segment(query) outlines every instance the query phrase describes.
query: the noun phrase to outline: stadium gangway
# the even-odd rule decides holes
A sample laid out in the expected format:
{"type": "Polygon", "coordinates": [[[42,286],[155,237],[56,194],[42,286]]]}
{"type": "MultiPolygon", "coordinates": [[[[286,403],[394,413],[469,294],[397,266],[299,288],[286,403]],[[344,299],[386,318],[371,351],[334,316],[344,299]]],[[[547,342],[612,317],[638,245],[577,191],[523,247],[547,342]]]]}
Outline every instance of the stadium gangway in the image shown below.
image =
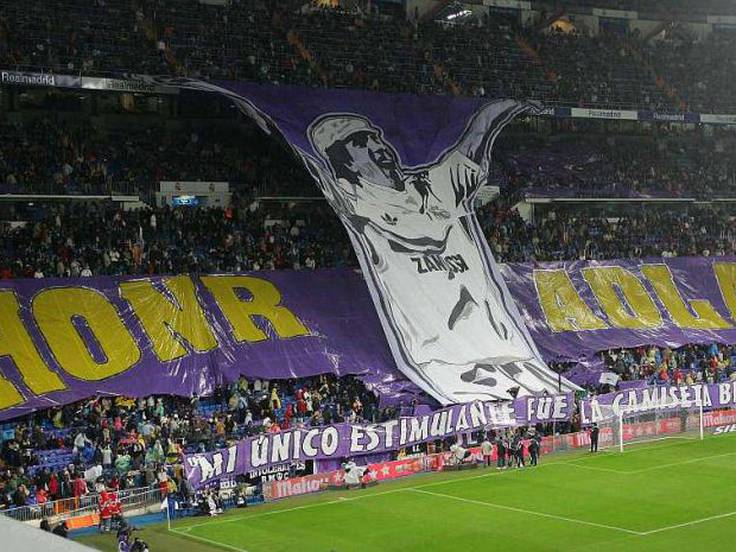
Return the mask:
{"type": "MultiPolygon", "coordinates": [[[[119,499],[121,507],[122,513],[129,516],[141,515],[153,511],[160,511],[163,498],[162,491],[158,488],[148,489],[138,493],[133,493],[119,499]]],[[[89,506],[66,512],[49,520],[52,525],[66,521],[70,530],[95,526],[100,524],[100,510],[98,505],[87,505],[89,506]]]]}
{"type": "MultiPolygon", "coordinates": [[[[73,516],[75,512],[88,511],[97,511],[99,507],[99,494],[95,493],[80,497],[71,497],[47,502],[41,505],[37,504],[23,506],[0,511],[1,515],[23,522],[39,521],[44,518],[58,522],[63,519],[67,519],[73,516]]],[[[160,488],[140,487],[118,491],[118,497],[124,508],[128,502],[137,500],[141,496],[157,492],[158,502],[162,502],[160,488]]]]}

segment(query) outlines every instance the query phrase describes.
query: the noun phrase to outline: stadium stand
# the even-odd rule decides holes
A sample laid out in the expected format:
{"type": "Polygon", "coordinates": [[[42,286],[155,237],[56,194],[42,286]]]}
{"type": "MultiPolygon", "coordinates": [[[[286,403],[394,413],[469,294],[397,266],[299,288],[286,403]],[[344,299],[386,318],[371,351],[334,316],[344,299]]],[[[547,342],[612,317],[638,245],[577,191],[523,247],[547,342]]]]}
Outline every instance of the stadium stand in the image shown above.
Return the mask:
{"type": "MultiPolygon", "coordinates": [[[[290,2],[234,1],[223,4],[172,0],[140,0],[115,4],[109,0],[0,1],[0,67],[88,75],[152,74],[420,94],[536,99],[549,106],[657,111],[664,113],[735,113],[736,91],[728,67],[735,63],[736,33],[724,28],[699,37],[674,18],[734,12],[733,2],[684,2],[663,14],[660,3],[646,0],[574,1],[566,10],[600,7],[654,13],[668,21],[656,40],[612,26],[593,34],[558,10],[549,25],[527,26],[507,13],[492,11],[461,23],[378,10],[369,14],[327,9],[304,9],[290,2]]],[[[0,99],[12,108],[0,114],[0,193],[63,196],[62,202],[23,197],[0,205],[0,279],[214,273],[356,267],[357,261],[344,229],[299,163],[245,120],[234,120],[228,103],[213,107],[201,98],[188,96],[141,110],[124,107],[130,98],[115,97],[109,102],[70,92],[42,93],[24,87],[0,99]],[[228,182],[233,195],[226,206],[175,207],[155,203],[160,181],[228,182]],[[112,201],[72,197],[133,195],[147,205],[127,210],[112,201]]],[[[478,220],[499,263],[736,255],[736,208],[725,199],[734,199],[733,129],[707,129],[694,125],[585,121],[519,121],[494,147],[494,174],[501,196],[479,208],[478,220]],[[527,208],[539,198],[555,198],[558,202],[527,208]],[[576,204],[570,198],[602,199],[602,203],[576,204]]],[[[412,412],[415,404],[387,407],[358,378],[325,376],[284,381],[241,380],[218,387],[213,397],[94,397],[0,423],[0,507],[49,513],[45,503],[96,496],[103,486],[123,490],[155,488],[194,500],[179,462],[183,453],[212,451],[242,437],[344,421],[374,423],[412,412]]],[[[652,346],[601,351],[596,371],[613,371],[622,381],[658,385],[736,381],[736,349],[717,343],[672,349],[652,346]]],[[[591,394],[610,392],[615,386],[585,379],[586,367],[557,362],[554,369],[567,375],[578,372],[581,385],[591,394]]],[[[539,428],[544,433],[579,430],[578,424],[539,428]]]]}
{"type": "Polygon", "coordinates": [[[177,464],[183,452],[214,450],[235,439],[266,432],[276,432],[296,427],[319,426],[343,421],[372,423],[392,419],[398,413],[394,407],[380,408],[375,395],[354,377],[337,378],[325,375],[301,380],[272,382],[242,378],[238,381],[218,388],[213,397],[201,398],[195,395],[188,399],[163,396],[134,399],[122,397],[97,397],[41,412],[0,425],[3,442],[1,455],[5,469],[0,474],[1,505],[6,508],[44,507],[45,503],[67,499],[81,500],[100,491],[100,481],[116,490],[149,488],[155,486],[176,491],[182,488],[183,475],[180,468],[170,474],[162,466],[177,464]]]}
{"type": "Polygon", "coordinates": [[[675,26],[666,32],[664,39],[650,42],[635,33],[604,28],[594,36],[584,28],[543,33],[520,26],[517,20],[503,13],[484,14],[476,21],[451,25],[435,21],[408,21],[396,14],[363,15],[332,10],[316,10],[310,13],[294,12],[288,3],[234,2],[222,6],[172,0],[133,3],[112,9],[100,0],[90,12],[84,2],[34,2],[26,10],[11,2],[4,12],[3,34],[0,38],[0,61],[5,66],[46,68],[57,72],[169,74],[338,87],[344,86],[389,91],[533,98],[575,106],[645,108],[668,110],[705,109],[726,112],[732,105],[731,84],[718,69],[734,40],[731,32],[718,30],[702,40],[675,26]],[[72,21],[82,21],[82,26],[52,24],[53,13],[72,21]]]}

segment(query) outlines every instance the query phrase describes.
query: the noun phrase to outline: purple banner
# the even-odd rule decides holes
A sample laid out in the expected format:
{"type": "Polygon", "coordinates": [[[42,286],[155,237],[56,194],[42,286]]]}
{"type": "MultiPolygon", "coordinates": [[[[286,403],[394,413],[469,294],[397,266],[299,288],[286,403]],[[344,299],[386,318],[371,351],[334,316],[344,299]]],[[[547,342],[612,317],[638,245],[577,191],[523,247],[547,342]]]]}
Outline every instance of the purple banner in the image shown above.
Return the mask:
{"type": "Polygon", "coordinates": [[[505,265],[502,270],[505,280],[521,311],[525,322],[545,359],[549,361],[581,361],[593,358],[596,353],[603,350],[652,345],[674,348],[693,343],[702,344],[717,342],[729,344],[736,343],[736,258],[669,258],[638,260],[584,261],[505,265]]]}
{"type": "Polygon", "coordinates": [[[359,375],[381,395],[417,391],[395,368],[363,280],[354,270],[331,270],[143,278],[38,279],[0,282],[0,420],[99,394],[142,396],[152,394],[205,395],[217,384],[243,375],[271,380],[330,373],[359,375]]]}
{"type": "Polygon", "coordinates": [[[622,390],[617,392],[600,395],[581,401],[580,416],[581,424],[586,425],[616,418],[622,413],[634,413],[652,412],[660,410],[700,408],[701,404],[705,410],[729,407],[736,404],[736,381],[717,384],[699,384],[679,386],[655,386],[622,390]]]}
{"type": "Polygon", "coordinates": [[[195,487],[201,486],[220,479],[232,477],[274,465],[311,460],[338,459],[369,454],[373,455],[443,438],[485,429],[569,420],[574,412],[574,396],[569,393],[540,397],[528,397],[502,403],[487,401],[478,401],[437,410],[430,414],[402,418],[378,424],[362,425],[345,423],[322,427],[298,429],[275,433],[267,433],[242,440],[227,448],[215,452],[187,455],[184,462],[186,475],[195,487]]]}
{"type": "Polygon", "coordinates": [[[395,363],[404,376],[443,405],[480,400],[507,400],[517,396],[573,390],[577,387],[560,378],[545,365],[505,285],[474,212],[475,200],[481,188],[489,184],[492,146],[500,133],[515,117],[538,111],[540,106],[530,102],[502,99],[459,99],[341,90],[320,90],[227,82],[216,84],[190,79],[164,79],[165,84],[224,96],[271,137],[284,143],[304,164],[345,227],[354,248],[395,363]]]}

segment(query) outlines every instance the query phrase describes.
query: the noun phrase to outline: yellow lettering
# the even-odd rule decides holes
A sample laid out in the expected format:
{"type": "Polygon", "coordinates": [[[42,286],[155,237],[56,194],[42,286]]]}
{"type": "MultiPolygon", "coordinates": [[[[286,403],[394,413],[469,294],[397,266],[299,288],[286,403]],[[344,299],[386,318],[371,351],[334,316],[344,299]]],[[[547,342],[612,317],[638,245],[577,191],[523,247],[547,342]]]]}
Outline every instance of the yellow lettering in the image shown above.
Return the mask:
{"type": "Polygon", "coordinates": [[[51,350],[62,368],[74,377],[89,381],[98,381],[118,374],[127,370],[139,361],[141,353],[132,335],[121,321],[115,308],[103,295],[94,290],[83,288],[57,288],[43,290],[34,299],[32,305],[33,314],[51,350]],[[85,324],[90,335],[96,341],[97,349],[104,355],[104,359],[95,359],[78,329],[85,324]]]}
{"type": "Polygon", "coordinates": [[[163,284],[173,297],[174,301],[155,288],[150,280],[142,280],[122,282],[120,288],[122,297],[130,302],[152,343],[154,352],[161,361],[169,361],[185,356],[188,352],[180,341],[188,343],[194,351],[201,353],[214,349],[218,343],[196,298],[194,282],[187,276],[177,276],[163,279],[163,284]]]}
{"type": "MultiPolygon", "coordinates": [[[[41,357],[27,330],[20,317],[18,300],[14,292],[8,289],[0,291],[0,357],[9,356],[12,360],[22,377],[24,382],[32,392],[39,395],[67,388],[59,376],[49,369],[41,357]]],[[[0,409],[8,408],[24,401],[21,394],[12,383],[0,374],[0,409]]]]}
{"type": "Polygon", "coordinates": [[[279,337],[286,338],[309,334],[309,331],[289,309],[280,305],[281,295],[277,288],[270,282],[254,277],[234,276],[202,276],[201,280],[213,295],[218,305],[231,325],[235,339],[239,342],[255,342],[264,340],[269,337],[259,328],[254,324],[253,317],[262,317],[268,320],[279,337]],[[244,290],[250,293],[250,299],[244,300],[238,295],[237,290],[244,290]]]}
{"type": "Polygon", "coordinates": [[[560,268],[559,270],[538,270],[533,272],[533,277],[537,290],[538,298],[548,326],[554,332],[607,329],[608,325],[595,314],[579,295],[565,270],[560,268]]]}
{"type": "Polygon", "coordinates": [[[718,262],[713,265],[716,278],[718,285],[725,303],[730,312],[732,318],[736,320],[736,263],[726,262],[718,262]]]}
{"type": "Polygon", "coordinates": [[[685,301],[681,296],[668,266],[663,264],[643,265],[641,271],[651,283],[658,297],[670,315],[671,319],[678,327],[694,329],[728,329],[732,327],[721,315],[717,313],[709,301],[698,299],[685,301]]]}
{"type": "Polygon", "coordinates": [[[631,272],[621,267],[612,266],[610,267],[593,267],[583,269],[583,276],[589,285],[607,316],[611,325],[618,328],[633,329],[644,329],[662,326],[662,317],[659,310],[640,280],[631,272]]]}

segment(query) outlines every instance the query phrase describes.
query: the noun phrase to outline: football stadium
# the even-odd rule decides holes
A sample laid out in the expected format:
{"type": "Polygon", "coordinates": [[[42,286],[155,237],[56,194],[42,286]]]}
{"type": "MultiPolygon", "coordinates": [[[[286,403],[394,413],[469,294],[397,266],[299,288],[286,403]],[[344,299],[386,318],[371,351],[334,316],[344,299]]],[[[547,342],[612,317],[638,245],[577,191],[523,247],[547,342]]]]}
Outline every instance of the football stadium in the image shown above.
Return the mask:
{"type": "Polygon", "coordinates": [[[736,0],[0,0],[0,551],[203,552],[338,552],[502,549],[514,551],[736,551],[736,0]]]}

